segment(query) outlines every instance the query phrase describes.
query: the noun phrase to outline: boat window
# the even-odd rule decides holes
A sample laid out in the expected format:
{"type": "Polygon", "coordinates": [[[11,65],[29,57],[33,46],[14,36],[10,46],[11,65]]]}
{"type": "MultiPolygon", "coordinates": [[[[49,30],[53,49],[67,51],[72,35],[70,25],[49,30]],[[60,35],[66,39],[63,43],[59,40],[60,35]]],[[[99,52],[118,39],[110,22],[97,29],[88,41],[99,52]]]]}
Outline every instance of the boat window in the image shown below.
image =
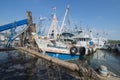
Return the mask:
{"type": "Polygon", "coordinates": [[[79,38],[79,41],[85,41],[85,38],[79,38]]]}
{"type": "Polygon", "coordinates": [[[82,41],[81,37],[80,40],[81,41],[82,41]]]}
{"type": "Polygon", "coordinates": [[[80,41],[87,41],[89,39],[83,38],[75,38],[75,40],[80,41]]]}
{"type": "Polygon", "coordinates": [[[85,42],[85,37],[84,40],[85,42]]]}
{"type": "Polygon", "coordinates": [[[81,37],[79,40],[81,41],[81,37]]]}

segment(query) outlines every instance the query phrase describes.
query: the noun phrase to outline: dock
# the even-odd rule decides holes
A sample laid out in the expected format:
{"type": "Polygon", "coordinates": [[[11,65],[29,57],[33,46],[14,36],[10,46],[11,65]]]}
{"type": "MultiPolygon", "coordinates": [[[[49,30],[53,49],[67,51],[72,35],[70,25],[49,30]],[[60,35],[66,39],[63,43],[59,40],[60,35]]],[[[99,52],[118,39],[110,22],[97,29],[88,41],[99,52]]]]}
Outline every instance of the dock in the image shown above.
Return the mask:
{"type": "Polygon", "coordinates": [[[18,47],[20,48],[15,48],[16,50],[23,51],[27,52],[29,54],[30,52],[30,54],[42,59],[46,60],[52,63],[54,63],[58,65],[60,65],[65,68],[67,68],[72,71],[78,71],[79,69],[77,65],[75,64],[63,61],[56,58],[53,58],[47,55],[46,55],[36,52],[33,50],[28,49],[23,47],[18,47]]]}
{"type": "MultiPolygon", "coordinates": [[[[15,47],[11,48],[6,48],[0,49],[4,51],[7,50],[17,50],[21,52],[22,55],[24,53],[29,55],[40,59],[48,63],[50,67],[51,66],[54,67],[56,66],[60,68],[62,68],[62,70],[64,70],[68,73],[70,74],[68,75],[71,75],[77,79],[82,80],[120,80],[120,78],[114,75],[109,75],[105,77],[98,75],[98,73],[97,73],[92,69],[88,67],[83,66],[85,65],[78,64],[80,65],[66,61],[60,60],[56,58],[54,58],[42,53],[40,53],[37,51],[33,50],[29,48],[23,47],[15,47]]],[[[52,80],[54,78],[50,79],[52,80]]]]}
{"type": "Polygon", "coordinates": [[[29,54],[41,59],[42,59],[52,64],[57,65],[60,67],[64,68],[66,70],[72,74],[72,75],[77,76],[78,80],[79,79],[83,78],[81,79],[86,80],[86,78],[89,79],[95,80],[97,80],[95,79],[100,80],[99,78],[94,71],[91,70],[93,69],[88,69],[84,67],[81,66],[83,65],[78,65],[74,63],[71,63],[66,61],[60,60],[56,58],[53,58],[47,55],[43,54],[40,53],[33,50],[22,47],[18,47],[20,48],[14,48],[17,50],[22,52],[26,52],[26,54],[29,54]]]}

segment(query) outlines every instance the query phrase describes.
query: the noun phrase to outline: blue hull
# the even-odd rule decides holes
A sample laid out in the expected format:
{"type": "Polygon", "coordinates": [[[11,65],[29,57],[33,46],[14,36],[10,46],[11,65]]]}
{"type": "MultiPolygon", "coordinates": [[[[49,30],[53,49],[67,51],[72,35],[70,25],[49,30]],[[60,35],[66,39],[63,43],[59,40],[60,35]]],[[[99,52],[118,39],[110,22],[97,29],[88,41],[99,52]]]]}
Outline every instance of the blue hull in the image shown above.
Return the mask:
{"type": "Polygon", "coordinates": [[[76,55],[72,56],[69,54],[56,53],[50,52],[46,52],[46,54],[52,57],[57,58],[63,60],[71,60],[78,59],[84,56],[80,55],[76,55]]]}

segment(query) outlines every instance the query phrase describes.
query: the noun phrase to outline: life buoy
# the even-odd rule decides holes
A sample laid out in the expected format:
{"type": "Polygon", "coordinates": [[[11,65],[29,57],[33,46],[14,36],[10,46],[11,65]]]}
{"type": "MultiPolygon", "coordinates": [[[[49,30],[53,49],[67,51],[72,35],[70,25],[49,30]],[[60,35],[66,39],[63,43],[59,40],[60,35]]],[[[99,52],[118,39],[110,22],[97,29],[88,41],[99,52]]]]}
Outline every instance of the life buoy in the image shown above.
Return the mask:
{"type": "Polygon", "coordinates": [[[70,48],[70,52],[71,56],[74,56],[78,51],[78,49],[74,46],[70,48]]]}
{"type": "Polygon", "coordinates": [[[80,55],[85,55],[86,51],[85,47],[80,47],[79,50],[80,55]]]}
{"type": "Polygon", "coordinates": [[[89,42],[89,47],[93,48],[94,46],[94,42],[92,41],[89,42]]]}

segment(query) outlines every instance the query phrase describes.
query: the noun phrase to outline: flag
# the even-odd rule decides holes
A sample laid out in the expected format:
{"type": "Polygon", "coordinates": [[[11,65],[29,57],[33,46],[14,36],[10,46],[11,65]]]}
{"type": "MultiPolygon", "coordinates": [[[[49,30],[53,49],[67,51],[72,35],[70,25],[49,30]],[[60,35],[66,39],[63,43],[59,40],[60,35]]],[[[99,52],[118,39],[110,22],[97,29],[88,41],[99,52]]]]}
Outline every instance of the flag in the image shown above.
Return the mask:
{"type": "Polygon", "coordinates": [[[56,6],[53,6],[52,9],[55,10],[56,10],[56,6]]]}

